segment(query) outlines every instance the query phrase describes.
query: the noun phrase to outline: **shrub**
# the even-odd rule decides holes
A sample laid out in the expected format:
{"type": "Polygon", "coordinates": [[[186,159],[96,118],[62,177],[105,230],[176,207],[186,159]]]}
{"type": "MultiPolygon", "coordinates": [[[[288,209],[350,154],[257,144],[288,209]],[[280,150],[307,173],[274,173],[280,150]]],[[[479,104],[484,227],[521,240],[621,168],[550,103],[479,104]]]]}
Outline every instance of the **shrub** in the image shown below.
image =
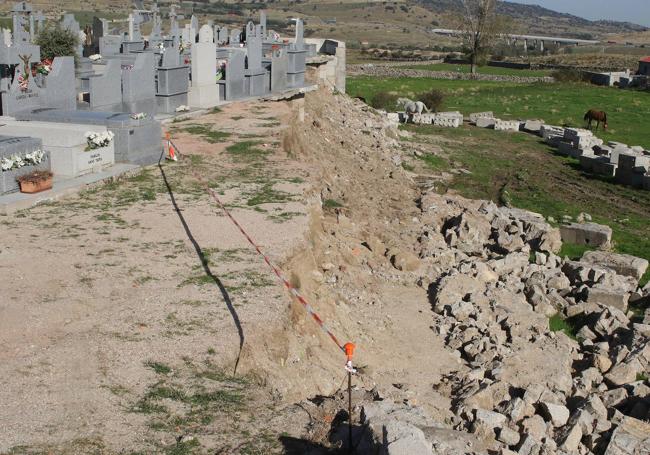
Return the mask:
{"type": "Polygon", "coordinates": [[[36,44],[40,46],[41,59],[53,59],[54,57],[65,56],[76,56],[76,48],[78,44],[78,37],[68,30],[61,29],[58,25],[53,27],[51,26],[46,28],[40,32],[36,39],[36,44]]]}
{"type": "Polygon", "coordinates": [[[439,110],[442,106],[444,101],[445,96],[443,92],[436,89],[429,90],[431,91],[418,94],[417,99],[425,104],[430,110],[435,112],[439,110]]]}
{"type": "Polygon", "coordinates": [[[585,80],[585,75],[579,70],[572,68],[562,68],[564,69],[559,69],[553,72],[552,76],[556,81],[561,82],[580,82],[585,80]]]}
{"type": "Polygon", "coordinates": [[[398,96],[387,92],[377,92],[373,97],[371,101],[371,106],[376,109],[382,109],[388,111],[393,111],[397,108],[396,104],[397,102],[398,96]]]}

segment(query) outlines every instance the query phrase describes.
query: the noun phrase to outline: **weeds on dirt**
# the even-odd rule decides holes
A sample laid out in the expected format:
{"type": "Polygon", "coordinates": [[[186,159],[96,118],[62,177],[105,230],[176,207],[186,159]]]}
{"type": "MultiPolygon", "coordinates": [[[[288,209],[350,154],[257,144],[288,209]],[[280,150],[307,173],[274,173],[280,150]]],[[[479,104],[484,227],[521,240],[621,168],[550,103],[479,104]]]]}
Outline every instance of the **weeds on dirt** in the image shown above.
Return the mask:
{"type": "Polygon", "coordinates": [[[148,386],[143,395],[132,404],[130,411],[150,416],[149,426],[152,430],[196,435],[208,430],[207,426],[216,420],[222,419],[229,420],[232,413],[242,410],[247,402],[246,391],[250,384],[250,379],[230,376],[207,359],[198,365],[189,358],[174,368],[172,373],[155,371],[158,375],[156,381],[148,386]]]}
{"type": "Polygon", "coordinates": [[[172,369],[167,365],[161,362],[150,361],[146,361],[148,362],[145,362],[145,366],[152,369],[155,373],[167,375],[167,374],[171,373],[172,369]]]}
{"type": "Polygon", "coordinates": [[[341,208],[345,206],[344,205],[338,201],[333,199],[325,199],[322,203],[323,210],[324,209],[329,210],[337,208],[341,208]]]}
{"type": "Polygon", "coordinates": [[[575,340],[576,339],[577,327],[569,322],[571,321],[564,319],[559,313],[554,315],[549,318],[549,328],[552,332],[556,332],[561,331],[571,338],[575,340]]]}
{"type": "Polygon", "coordinates": [[[212,128],[208,125],[192,124],[194,125],[189,125],[183,128],[183,131],[188,133],[194,135],[200,136],[208,142],[213,144],[223,142],[224,140],[229,138],[232,134],[227,132],[212,130],[212,128]]]}
{"type": "Polygon", "coordinates": [[[293,196],[289,193],[273,189],[274,184],[273,182],[269,182],[262,185],[262,187],[257,190],[253,196],[248,199],[246,203],[249,207],[261,205],[261,204],[278,203],[286,202],[292,200],[293,196]]]}
{"type": "Polygon", "coordinates": [[[261,143],[257,141],[241,141],[227,147],[226,150],[232,157],[242,160],[254,160],[266,156],[269,152],[261,149],[257,146],[261,143]]]}

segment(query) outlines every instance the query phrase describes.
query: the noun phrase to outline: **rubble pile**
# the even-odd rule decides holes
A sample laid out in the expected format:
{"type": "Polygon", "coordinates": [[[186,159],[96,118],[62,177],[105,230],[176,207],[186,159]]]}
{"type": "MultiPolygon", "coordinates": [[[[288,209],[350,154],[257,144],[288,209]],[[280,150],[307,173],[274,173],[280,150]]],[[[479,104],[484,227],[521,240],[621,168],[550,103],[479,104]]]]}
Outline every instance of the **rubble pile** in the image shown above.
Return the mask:
{"type": "MultiPolygon", "coordinates": [[[[564,238],[570,235],[550,223],[542,215],[485,201],[475,201],[418,187],[415,177],[401,165],[416,146],[399,142],[394,123],[360,105],[344,105],[345,99],[323,108],[323,119],[313,123],[313,128],[331,128],[342,145],[354,144],[351,152],[334,155],[329,143],[319,144],[331,157],[320,194],[321,200],[336,199],[344,206],[324,219],[323,256],[316,255],[318,278],[336,297],[339,311],[351,311],[349,319],[361,326],[368,320],[366,345],[380,342],[382,332],[391,331],[396,314],[386,313],[387,299],[380,286],[408,287],[416,284],[428,292],[430,315],[415,311],[411,318],[430,318],[429,335],[443,346],[444,356],[431,352],[431,357],[445,358],[447,368],[442,374],[423,377],[399,364],[399,387],[385,388],[360,404],[364,440],[369,453],[400,454],[581,454],[634,455],[650,453],[650,389],[648,379],[650,363],[650,308],[650,285],[638,286],[648,267],[647,260],[610,252],[611,231],[590,222],[572,226],[574,238],[602,239],[602,250],[588,252],[578,262],[558,255],[564,238]],[[415,392],[414,378],[434,389],[432,394],[415,392]],[[425,400],[443,397],[434,404],[425,400]]],[[[360,383],[375,385],[374,378],[361,373],[360,383]]],[[[404,302],[396,307],[405,314],[414,310],[404,302]]],[[[385,371],[383,364],[373,370],[385,371]]],[[[579,221],[590,221],[586,214],[579,221]]]]}

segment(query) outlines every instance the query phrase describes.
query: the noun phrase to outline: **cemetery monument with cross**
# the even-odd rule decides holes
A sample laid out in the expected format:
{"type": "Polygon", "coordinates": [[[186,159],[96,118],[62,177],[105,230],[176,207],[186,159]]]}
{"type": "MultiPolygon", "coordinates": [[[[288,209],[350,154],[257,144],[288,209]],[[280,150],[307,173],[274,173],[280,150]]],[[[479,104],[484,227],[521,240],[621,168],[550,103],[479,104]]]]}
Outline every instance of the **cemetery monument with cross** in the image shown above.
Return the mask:
{"type": "MultiPolygon", "coordinates": [[[[34,43],[38,32],[44,28],[44,14],[34,12],[29,2],[18,2],[12,9],[13,32],[2,30],[0,42],[0,115],[7,119],[0,126],[0,158],[3,164],[3,181],[15,179],[16,170],[51,169],[57,177],[73,178],[108,169],[116,163],[147,165],[158,162],[161,156],[161,119],[175,115],[180,108],[206,109],[235,100],[268,96],[291,96],[306,88],[305,75],[307,57],[317,54],[317,45],[305,43],[303,20],[295,19],[295,38],[285,40],[267,29],[265,12],[260,13],[260,24],[249,22],[241,29],[210,23],[199,26],[198,18],[194,15],[182,29],[178,22],[183,19],[172,5],[170,9],[168,34],[163,33],[163,23],[157,4],[146,10],[139,3],[125,22],[94,17],[92,25],[82,29],[73,14],[65,14],[59,26],[80,38],[75,55],[55,57],[52,62],[41,61],[40,47],[34,43]],[[151,21],[151,34],[143,37],[140,25],[151,21]],[[37,164],[23,157],[36,151],[41,158],[37,164]],[[96,146],[90,138],[102,138],[96,146]]],[[[16,190],[15,184],[0,185],[0,195],[16,190]]]]}

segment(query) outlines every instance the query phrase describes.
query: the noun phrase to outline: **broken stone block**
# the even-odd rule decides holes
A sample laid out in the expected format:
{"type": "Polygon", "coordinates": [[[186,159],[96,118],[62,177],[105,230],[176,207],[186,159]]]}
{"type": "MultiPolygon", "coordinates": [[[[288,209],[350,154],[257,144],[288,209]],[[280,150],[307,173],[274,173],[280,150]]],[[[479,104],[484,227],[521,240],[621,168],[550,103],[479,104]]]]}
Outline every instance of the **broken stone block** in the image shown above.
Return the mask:
{"type": "Polygon", "coordinates": [[[520,455],[539,455],[541,448],[541,443],[530,434],[525,434],[523,438],[517,453],[520,455]]]}
{"type": "Polygon", "coordinates": [[[481,424],[490,429],[494,429],[500,427],[504,425],[507,419],[505,415],[495,412],[482,409],[474,409],[475,418],[475,422],[481,424]]]}
{"type": "Polygon", "coordinates": [[[586,301],[589,303],[594,303],[618,309],[622,311],[626,311],[628,306],[629,293],[626,289],[605,287],[600,285],[595,286],[587,289],[586,301]]]}
{"type": "Polygon", "coordinates": [[[502,427],[497,430],[497,440],[504,443],[508,446],[514,446],[518,444],[521,438],[518,432],[507,427],[502,427]]]}
{"type": "Polygon", "coordinates": [[[475,122],[476,126],[482,128],[492,128],[495,126],[496,120],[493,118],[485,117],[481,117],[483,118],[477,118],[475,122]]]}
{"type": "Polygon", "coordinates": [[[427,455],[432,454],[432,445],[427,440],[422,430],[412,425],[403,422],[395,421],[390,421],[384,428],[385,436],[387,443],[387,453],[390,455],[407,455],[418,454],[427,455]]]}
{"type": "Polygon", "coordinates": [[[573,223],[566,225],[562,225],[560,228],[561,237],[563,242],[581,245],[587,245],[599,248],[607,248],[611,245],[612,230],[609,226],[601,225],[594,223],[586,223],[582,224],[573,223]]]}
{"type": "Polygon", "coordinates": [[[650,423],[645,422],[628,416],[625,416],[613,433],[604,455],[647,455],[650,451],[650,423]]]}
{"type": "Polygon", "coordinates": [[[538,415],[534,415],[523,420],[522,424],[522,428],[524,432],[535,438],[538,441],[544,438],[547,430],[547,426],[542,417],[538,415]]]}
{"type": "Polygon", "coordinates": [[[560,427],[566,424],[570,416],[569,409],[564,406],[548,402],[541,402],[540,405],[541,410],[544,416],[552,423],[554,427],[560,427]]]}
{"type": "Polygon", "coordinates": [[[577,424],[570,425],[565,429],[560,438],[560,448],[568,452],[572,452],[577,451],[581,440],[583,435],[583,433],[580,425],[576,423],[577,424]]]}
{"type": "Polygon", "coordinates": [[[624,387],[620,387],[608,391],[603,393],[601,396],[603,403],[606,407],[615,407],[624,402],[628,397],[628,393],[624,387]]]}
{"type": "Polygon", "coordinates": [[[605,375],[605,379],[611,384],[615,386],[621,386],[636,381],[637,374],[641,372],[643,368],[639,361],[635,357],[626,362],[617,364],[605,375]]]}
{"type": "Polygon", "coordinates": [[[644,275],[649,265],[648,260],[629,255],[602,251],[589,251],[584,254],[579,262],[593,264],[609,268],[613,270],[620,275],[632,277],[638,280],[644,275]]]}
{"type": "Polygon", "coordinates": [[[413,271],[418,270],[421,266],[421,262],[419,258],[414,254],[408,251],[402,251],[395,254],[392,258],[392,262],[395,268],[401,271],[413,271]]]}

